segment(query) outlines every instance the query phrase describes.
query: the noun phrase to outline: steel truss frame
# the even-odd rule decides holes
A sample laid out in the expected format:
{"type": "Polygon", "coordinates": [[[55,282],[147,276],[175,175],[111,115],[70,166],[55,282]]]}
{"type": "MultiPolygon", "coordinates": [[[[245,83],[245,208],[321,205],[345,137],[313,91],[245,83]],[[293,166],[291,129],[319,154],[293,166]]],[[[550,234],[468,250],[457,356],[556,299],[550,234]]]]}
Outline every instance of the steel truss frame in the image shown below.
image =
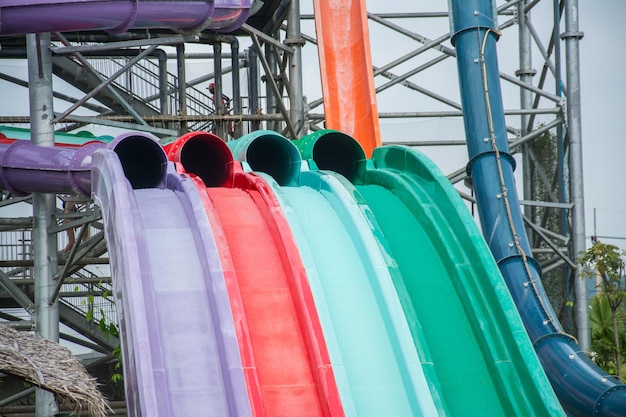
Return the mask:
{"type": "MultiPolygon", "coordinates": [[[[291,2],[290,7],[272,28],[264,30],[246,24],[234,35],[207,33],[184,35],[155,31],[133,32],[114,37],[98,33],[76,34],[72,33],[52,34],[51,52],[54,58],[70,57],[97,81],[81,98],[59,91],[52,91],[54,97],[70,104],[55,114],[55,130],[73,130],[88,124],[150,132],[167,141],[199,126],[213,129],[220,137],[229,138],[229,123],[234,125],[233,138],[260,128],[273,129],[292,139],[325,126],[320,86],[310,88],[317,81],[303,78],[303,67],[318,66],[315,48],[316,39],[311,14],[300,13],[300,2],[291,2]],[[156,92],[142,97],[133,94],[133,87],[114,82],[130,75],[137,64],[148,59],[159,59],[157,78],[161,81],[156,92]],[[194,111],[189,101],[197,101],[190,92],[210,81],[215,82],[215,96],[220,97],[227,86],[232,94],[232,108],[225,109],[221,100],[194,111]],[[127,62],[111,75],[105,76],[93,66],[94,59],[109,59],[125,55],[127,62]],[[186,80],[186,62],[203,59],[210,70],[198,78],[186,80]],[[167,84],[167,58],[176,59],[175,84],[167,84]],[[304,87],[320,94],[310,101],[304,93],[304,87]],[[77,115],[86,109],[91,116],[77,115]],[[231,50],[223,53],[224,44],[231,50]],[[145,107],[136,106],[139,99],[145,107]],[[137,110],[152,108],[152,112],[137,110]]],[[[560,270],[564,281],[576,283],[576,306],[585,310],[586,294],[582,280],[574,279],[576,254],[585,249],[585,231],[583,209],[579,76],[577,42],[583,37],[571,15],[577,2],[561,0],[513,0],[497,2],[502,45],[517,52],[517,59],[507,61],[500,73],[510,147],[521,167],[522,201],[535,255],[541,255],[544,272],[560,270]],[[551,175],[529,145],[549,131],[557,142],[559,157],[555,171],[551,175]],[[562,220],[556,229],[550,227],[545,219],[533,218],[530,206],[558,212],[562,220]],[[531,172],[535,172],[548,193],[543,201],[532,200],[531,172]]],[[[456,54],[450,40],[444,1],[439,11],[368,13],[370,30],[394,39],[403,45],[394,56],[381,42],[372,42],[373,67],[384,144],[397,143],[425,150],[458,148],[465,145],[462,133],[452,138],[430,137],[417,139],[386,136],[384,122],[418,123],[424,120],[458,124],[462,113],[458,90],[439,89],[426,74],[450,69],[443,64],[454,59],[456,54]],[[401,112],[390,106],[389,94],[405,96],[401,112]],[[416,30],[439,21],[439,31],[432,37],[416,30]]],[[[55,298],[61,291],[61,282],[89,263],[102,262],[103,244],[101,232],[86,240],[78,239],[57,273],[55,298]]],[[[73,226],[101,230],[97,208],[91,206],[63,224],[63,213],[57,213],[57,226],[46,231],[52,236],[73,226]]],[[[8,273],[0,272],[0,284],[17,305],[34,314],[33,301],[8,273]]],[[[463,160],[447,174],[471,209],[474,202],[463,160]]],[[[90,345],[109,355],[114,344],[90,324],[75,328],[92,339],[90,345]]],[[[587,312],[576,310],[579,343],[584,349],[589,347],[587,312]]],[[[28,230],[32,228],[32,219],[1,218],[1,234],[17,228],[28,230]]],[[[29,125],[34,115],[0,115],[0,124],[15,123],[29,125]]],[[[20,49],[2,47],[0,57],[37,60],[20,49]]],[[[29,82],[4,73],[0,68],[0,79],[27,90],[29,82]]],[[[3,313],[2,318],[11,320],[15,326],[31,328],[31,323],[3,313]]],[[[19,202],[25,199],[5,195],[0,207],[19,202]]],[[[2,265],[23,268],[16,259],[4,259],[2,265]]],[[[444,83],[456,85],[456,76],[454,72],[444,83]]],[[[9,42],[0,38],[0,45],[9,42]]]]}

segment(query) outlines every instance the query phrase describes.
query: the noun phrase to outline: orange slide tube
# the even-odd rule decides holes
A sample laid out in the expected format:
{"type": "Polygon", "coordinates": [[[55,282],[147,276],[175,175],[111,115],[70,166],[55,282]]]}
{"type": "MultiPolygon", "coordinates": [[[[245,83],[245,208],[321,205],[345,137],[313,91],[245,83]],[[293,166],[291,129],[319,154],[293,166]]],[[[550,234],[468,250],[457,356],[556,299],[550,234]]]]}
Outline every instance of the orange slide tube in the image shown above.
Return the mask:
{"type": "Polygon", "coordinates": [[[330,0],[314,0],[314,10],[323,95],[324,109],[326,116],[326,128],[341,131],[355,138],[362,146],[368,158],[372,157],[373,149],[381,145],[379,122],[372,68],[367,12],[365,0],[344,1],[330,0]]]}

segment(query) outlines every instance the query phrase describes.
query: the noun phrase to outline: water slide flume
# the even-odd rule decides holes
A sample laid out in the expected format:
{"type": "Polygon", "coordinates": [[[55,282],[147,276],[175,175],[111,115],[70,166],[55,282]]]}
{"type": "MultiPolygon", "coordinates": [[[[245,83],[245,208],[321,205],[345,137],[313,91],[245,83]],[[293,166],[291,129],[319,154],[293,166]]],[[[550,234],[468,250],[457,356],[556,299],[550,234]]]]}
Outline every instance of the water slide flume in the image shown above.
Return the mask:
{"type": "MultiPolygon", "coordinates": [[[[99,142],[107,144],[111,142],[114,138],[112,135],[99,135],[97,136],[86,130],[82,130],[75,133],[71,133],[60,131],[54,131],[54,146],[71,147],[79,147],[91,142],[99,142]]],[[[30,141],[32,136],[30,129],[16,127],[12,126],[0,125],[0,144],[10,144],[16,141],[21,140],[30,141]]]]}
{"type": "Polygon", "coordinates": [[[359,144],[349,136],[337,131],[319,131],[299,141],[304,158],[312,158],[315,167],[343,173],[354,185],[351,193],[379,231],[376,235],[390,258],[390,271],[407,320],[411,324],[412,342],[419,353],[429,383],[443,405],[447,416],[511,416],[528,415],[561,416],[563,412],[537,359],[500,273],[467,209],[450,183],[426,156],[407,147],[389,146],[375,149],[372,160],[365,161],[359,144]]]}
{"type": "Polygon", "coordinates": [[[529,242],[524,226],[515,186],[514,161],[509,152],[497,61],[496,44],[498,38],[497,19],[494,3],[488,0],[450,0],[452,41],[456,48],[459,77],[469,157],[468,171],[471,176],[484,235],[505,279],[540,359],[561,402],[570,416],[591,416],[616,417],[624,415],[626,408],[626,386],[596,366],[569,335],[565,334],[552,309],[541,283],[541,272],[538,262],[533,259],[529,242]]]}
{"type": "Polygon", "coordinates": [[[287,219],[298,246],[317,308],[338,388],[346,415],[355,416],[405,415],[418,416],[439,415],[438,408],[429,389],[416,350],[412,347],[410,331],[402,313],[402,309],[392,284],[384,255],[379,249],[367,218],[361,212],[341,176],[331,173],[314,172],[299,168],[301,161],[294,145],[276,132],[260,131],[248,144],[247,148],[235,147],[234,154],[250,170],[273,177],[276,181],[269,181],[287,219]],[[266,158],[272,155],[282,158],[268,165],[266,158]]]}
{"type": "Polygon", "coordinates": [[[5,0],[0,3],[0,36],[47,32],[90,31],[102,30],[114,34],[136,29],[144,29],[165,28],[184,33],[192,33],[207,29],[223,32],[235,31],[247,20],[250,10],[250,0],[156,0],[148,1],[126,0],[5,0]]]}
{"type": "MultiPolygon", "coordinates": [[[[218,137],[210,133],[196,132],[185,135],[168,147],[168,154],[181,172],[193,178],[203,198],[214,231],[237,328],[239,342],[254,416],[295,415],[340,417],[344,414],[316,309],[303,265],[288,224],[268,183],[272,178],[242,171],[240,162],[235,162],[227,145],[218,137]]],[[[299,155],[292,145],[290,163],[285,164],[283,157],[289,154],[289,149],[262,134],[253,134],[230,143],[235,151],[263,164],[282,182],[286,182],[299,173],[299,155]]]]}
{"type": "Polygon", "coordinates": [[[17,140],[10,144],[0,143],[0,187],[16,196],[23,196],[33,192],[56,193],[70,193],[90,197],[91,193],[91,175],[92,155],[98,149],[105,146],[105,143],[93,142],[80,147],[45,147],[35,145],[29,141],[17,140]]]}
{"type": "MultiPolygon", "coordinates": [[[[169,291],[167,278],[178,277],[160,259],[159,239],[145,239],[164,233],[159,217],[175,219],[173,236],[187,236],[186,244],[167,248],[178,259],[170,263],[210,273],[212,278],[185,284],[204,288],[207,299],[190,307],[204,311],[214,303],[223,306],[226,284],[220,285],[220,273],[230,270],[206,266],[205,262],[215,266],[217,248],[211,249],[210,224],[198,213],[207,213],[201,197],[193,196],[192,187],[160,161],[147,169],[156,175],[152,177],[139,167],[145,155],[137,153],[127,158],[121,140],[114,153],[97,149],[93,173],[97,200],[103,207],[113,271],[118,277],[119,293],[137,297],[140,303],[131,303],[126,295],[118,300],[122,326],[131,338],[125,341],[129,410],[147,415],[172,412],[172,407],[183,407],[182,415],[197,415],[185,397],[188,379],[196,378],[186,374],[180,377],[184,384],[168,384],[175,371],[169,367],[172,340],[159,339],[177,316],[155,301],[169,291]],[[155,212],[155,201],[168,209],[155,212]],[[167,386],[167,395],[155,395],[167,386]]],[[[518,204],[513,174],[513,160],[508,153],[495,50],[497,17],[492,2],[487,0],[450,0],[453,37],[456,48],[472,178],[485,235],[521,314],[530,338],[566,411],[573,416],[621,417],[626,407],[626,386],[599,369],[560,327],[541,287],[539,266],[532,258],[518,204]]],[[[352,325],[363,305],[350,304],[350,311],[339,301],[349,290],[328,278],[344,274],[322,248],[334,239],[337,230],[338,250],[346,250],[359,268],[370,268],[372,260],[359,264],[354,236],[344,225],[344,221],[361,231],[347,194],[358,200],[358,208],[370,219],[363,195],[339,192],[342,180],[333,175],[304,172],[299,181],[304,187],[281,186],[268,182],[279,198],[298,244],[311,286],[347,415],[358,409],[375,410],[387,401],[382,390],[373,389],[385,372],[414,362],[393,343],[406,340],[394,334],[402,324],[389,322],[383,310],[391,308],[389,291],[383,304],[376,292],[368,292],[363,300],[381,319],[389,328],[367,328],[380,339],[368,339],[352,325]],[[308,214],[308,205],[315,206],[333,228],[320,229],[308,214]],[[364,343],[362,352],[333,328],[337,327],[361,342],[372,340],[371,346],[364,343]],[[382,339],[389,355],[378,362],[380,352],[368,351],[382,339]],[[374,368],[382,363],[383,369],[379,375],[374,368]]],[[[247,0],[199,1],[7,0],[0,3],[0,37],[42,32],[96,30],[118,33],[131,29],[169,28],[184,34],[207,28],[222,31],[234,30],[245,21],[251,3],[247,0]]],[[[85,173],[94,147],[85,155],[50,153],[47,159],[54,161],[50,170],[37,154],[46,150],[18,146],[2,149],[0,186],[18,195],[34,191],[86,193],[89,186],[85,173]]],[[[237,343],[228,338],[229,320],[225,307],[208,312],[221,327],[209,329],[207,338],[188,345],[214,346],[211,371],[220,382],[209,395],[227,415],[245,415],[254,412],[243,392],[251,386],[246,385],[237,343]]],[[[393,402],[392,408],[417,403],[420,410],[444,402],[435,393],[412,400],[409,386],[419,386],[418,378],[394,391],[405,397],[393,402]]],[[[323,32],[329,42],[351,39],[362,52],[363,38],[348,32],[335,32],[331,24],[323,32]]],[[[406,309],[412,302],[408,288],[399,295],[408,318],[414,315],[406,309]]],[[[142,135],[131,135],[154,156],[160,155],[142,135]]],[[[399,183],[393,163],[389,169],[393,181],[385,179],[385,184],[399,183]]],[[[338,105],[355,103],[346,93],[338,105]]],[[[392,279],[399,274],[385,261],[392,279]]],[[[445,378],[436,372],[442,392],[445,378]]],[[[367,59],[361,60],[368,72],[372,66],[367,59]]],[[[352,12],[364,14],[354,1],[352,12]]],[[[412,377],[402,373],[393,383],[412,377]]],[[[416,345],[419,338],[415,327],[411,327],[416,345]]],[[[184,352],[185,360],[198,352],[184,352]]],[[[428,378],[437,371],[426,368],[428,378]]],[[[433,189],[428,180],[424,189],[433,189]]]]}
{"type": "Polygon", "coordinates": [[[208,406],[216,416],[241,416],[252,415],[248,396],[223,275],[209,265],[220,265],[217,251],[203,204],[192,182],[176,174],[155,138],[142,134],[121,135],[106,148],[98,150],[93,156],[92,183],[94,201],[101,207],[112,271],[115,298],[121,335],[128,415],[141,416],[206,416],[208,406]]]}
{"type": "Polygon", "coordinates": [[[334,0],[314,0],[315,22],[325,116],[325,127],[344,132],[358,139],[362,145],[367,157],[371,157],[373,150],[382,144],[379,124],[370,45],[366,1],[361,0],[338,1],[334,0]]]}

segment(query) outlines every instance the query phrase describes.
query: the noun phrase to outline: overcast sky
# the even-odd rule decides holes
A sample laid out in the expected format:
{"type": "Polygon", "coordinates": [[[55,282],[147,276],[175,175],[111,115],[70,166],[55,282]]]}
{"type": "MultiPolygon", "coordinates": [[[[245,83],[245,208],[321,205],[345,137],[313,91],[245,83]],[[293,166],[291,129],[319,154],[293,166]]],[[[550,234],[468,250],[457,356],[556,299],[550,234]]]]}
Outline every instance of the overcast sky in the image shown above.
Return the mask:
{"type": "MultiPolygon", "coordinates": [[[[626,79],[623,74],[624,64],[623,49],[620,45],[619,29],[626,17],[626,2],[620,0],[588,1],[580,1],[580,26],[585,35],[581,43],[581,84],[586,211],[590,219],[593,208],[597,208],[597,234],[626,238],[626,188],[623,182],[626,171],[624,164],[626,153],[626,139],[621,127],[623,123],[625,106],[623,101],[626,94],[626,79]]],[[[614,240],[602,239],[625,248],[626,240],[614,240]]],[[[587,222],[587,234],[593,233],[593,223],[587,222]]]]}

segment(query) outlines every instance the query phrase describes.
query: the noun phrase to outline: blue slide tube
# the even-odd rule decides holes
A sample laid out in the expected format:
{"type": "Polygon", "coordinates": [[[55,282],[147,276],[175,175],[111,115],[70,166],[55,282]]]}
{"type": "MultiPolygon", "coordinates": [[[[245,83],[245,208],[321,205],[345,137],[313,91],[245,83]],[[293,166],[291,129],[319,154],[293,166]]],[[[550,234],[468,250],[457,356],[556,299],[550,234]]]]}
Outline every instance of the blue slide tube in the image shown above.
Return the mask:
{"type": "Polygon", "coordinates": [[[513,174],[515,163],[509,152],[497,63],[496,44],[499,34],[497,27],[497,16],[494,2],[489,0],[449,0],[452,40],[456,48],[459,78],[469,158],[468,171],[472,178],[483,233],[508,285],[536,351],[562,405],[569,416],[595,416],[614,417],[623,416],[626,409],[626,386],[596,366],[580,348],[574,338],[564,332],[551,306],[541,283],[540,265],[532,258],[530,244],[525,231],[513,174]]]}

